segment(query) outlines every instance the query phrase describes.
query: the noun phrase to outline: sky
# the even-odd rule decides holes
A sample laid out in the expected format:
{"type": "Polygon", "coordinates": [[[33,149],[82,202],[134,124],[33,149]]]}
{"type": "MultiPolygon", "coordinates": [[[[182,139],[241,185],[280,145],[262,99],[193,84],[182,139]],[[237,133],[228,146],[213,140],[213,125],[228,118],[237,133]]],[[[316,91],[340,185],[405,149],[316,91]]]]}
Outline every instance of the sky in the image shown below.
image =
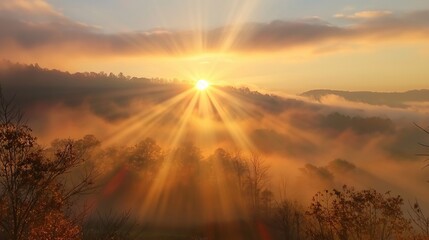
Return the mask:
{"type": "Polygon", "coordinates": [[[118,1],[10,0],[0,2],[0,58],[23,63],[37,63],[43,67],[75,72],[89,71],[122,73],[126,75],[155,78],[179,79],[195,81],[202,78],[217,84],[239,86],[243,85],[275,92],[300,93],[309,90],[322,88],[348,90],[393,91],[428,88],[429,70],[426,66],[429,61],[429,2],[422,0],[403,1],[399,0],[353,1],[325,0],[321,1],[307,0],[250,0],[246,1],[238,0],[151,0],[147,1],[127,0],[118,1]]]}
{"type": "Polygon", "coordinates": [[[109,31],[142,30],[160,27],[189,29],[200,23],[207,27],[218,27],[230,23],[232,18],[243,9],[250,8],[245,21],[269,22],[275,19],[296,19],[316,16],[328,20],[335,20],[334,14],[352,14],[359,11],[375,10],[379,11],[388,10],[397,12],[406,11],[414,11],[429,7],[428,1],[418,0],[405,1],[397,0],[365,0],[361,1],[341,0],[325,0],[321,1],[311,0],[267,0],[263,1],[251,0],[246,1],[240,0],[221,0],[217,1],[207,0],[149,0],[141,1],[135,0],[115,1],[111,0],[103,1],[89,1],[79,0],[75,1],[51,0],[50,4],[68,16],[79,21],[99,26],[109,31]]]}

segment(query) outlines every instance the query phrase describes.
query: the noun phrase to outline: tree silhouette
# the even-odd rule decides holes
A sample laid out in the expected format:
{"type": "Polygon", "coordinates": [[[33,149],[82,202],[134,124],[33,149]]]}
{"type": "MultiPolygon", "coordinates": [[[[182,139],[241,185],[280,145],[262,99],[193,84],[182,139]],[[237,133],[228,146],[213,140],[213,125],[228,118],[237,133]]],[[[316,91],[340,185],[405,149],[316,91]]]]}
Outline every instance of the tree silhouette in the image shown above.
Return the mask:
{"type": "MultiPolygon", "coordinates": [[[[429,130],[426,129],[419,125],[415,123],[413,124],[426,134],[429,135],[429,130]]],[[[419,145],[427,149],[429,149],[429,144],[424,143],[420,142],[419,141],[419,145]]],[[[429,157],[429,153],[418,153],[417,156],[429,157]]],[[[428,164],[427,163],[425,167],[429,167],[429,162],[428,164]]]]}
{"type": "Polygon", "coordinates": [[[283,232],[284,239],[288,240],[295,239],[301,239],[301,233],[304,223],[304,212],[301,206],[296,202],[292,202],[285,199],[275,203],[275,206],[273,210],[273,216],[274,226],[279,229],[283,232]]]}
{"type": "Polygon", "coordinates": [[[119,214],[115,214],[112,210],[103,214],[103,213],[98,212],[96,218],[88,221],[85,225],[83,230],[82,239],[87,240],[125,240],[138,239],[140,233],[136,229],[137,224],[133,221],[130,221],[130,211],[124,212],[119,214]]]}
{"type": "Polygon", "coordinates": [[[250,157],[247,162],[247,168],[246,185],[250,199],[251,206],[255,214],[259,215],[261,208],[261,194],[265,189],[267,187],[267,183],[269,179],[269,170],[270,166],[257,154],[253,153],[250,157]]]}
{"type": "Polygon", "coordinates": [[[215,150],[214,154],[210,157],[211,161],[216,161],[221,168],[218,170],[222,171],[222,175],[226,178],[228,182],[233,183],[229,186],[238,194],[244,195],[245,191],[245,186],[248,169],[247,163],[245,158],[238,152],[232,153],[225,150],[221,148],[215,150]]]}
{"type": "Polygon", "coordinates": [[[160,146],[154,140],[150,138],[146,138],[146,139],[140,142],[133,147],[130,151],[128,156],[128,160],[130,164],[138,170],[144,170],[154,172],[158,169],[159,166],[162,162],[164,158],[164,154],[160,146]]]}
{"type": "Polygon", "coordinates": [[[410,218],[414,225],[419,231],[415,237],[417,239],[428,239],[429,237],[429,217],[425,215],[424,211],[420,205],[416,200],[414,204],[410,204],[410,209],[411,209],[408,213],[410,217],[410,218]]]}

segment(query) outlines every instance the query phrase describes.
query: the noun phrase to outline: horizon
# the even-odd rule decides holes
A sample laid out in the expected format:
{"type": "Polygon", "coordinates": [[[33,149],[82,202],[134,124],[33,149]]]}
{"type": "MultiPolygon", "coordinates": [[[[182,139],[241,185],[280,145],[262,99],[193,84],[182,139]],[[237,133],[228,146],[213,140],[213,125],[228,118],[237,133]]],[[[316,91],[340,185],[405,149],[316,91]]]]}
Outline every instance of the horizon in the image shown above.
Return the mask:
{"type": "MultiPolygon", "coordinates": [[[[402,90],[394,91],[372,91],[368,89],[359,89],[355,90],[335,88],[313,88],[307,89],[301,92],[289,92],[285,90],[272,90],[261,88],[256,85],[248,85],[244,84],[234,85],[228,85],[227,83],[217,82],[213,82],[220,86],[239,88],[248,88],[253,91],[257,91],[266,94],[272,94],[277,95],[281,97],[286,93],[286,96],[291,95],[300,95],[308,92],[317,91],[333,91],[357,93],[363,92],[374,93],[405,93],[413,91],[428,90],[429,86],[425,88],[406,88],[402,90]]],[[[175,82],[179,82],[185,84],[192,85],[201,79],[194,80],[188,79],[180,79],[175,77],[171,78],[161,78],[154,76],[135,75],[130,75],[125,72],[111,72],[102,70],[97,72],[91,71],[68,71],[57,68],[51,68],[43,66],[36,62],[32,63],[28,63],[14,62],[7,59],[3,59],[0,65],[2,64],[11,65],[34,66],[40,67],[43,70],[54,71],[58,71],[71,74],[95,73],[100,74],[100,73],[113,74],[117,76],[121,74],[126,77],[130,80],[134,78],[139,79],[144,79],[165,81],[166,83],[175,82]]]]}

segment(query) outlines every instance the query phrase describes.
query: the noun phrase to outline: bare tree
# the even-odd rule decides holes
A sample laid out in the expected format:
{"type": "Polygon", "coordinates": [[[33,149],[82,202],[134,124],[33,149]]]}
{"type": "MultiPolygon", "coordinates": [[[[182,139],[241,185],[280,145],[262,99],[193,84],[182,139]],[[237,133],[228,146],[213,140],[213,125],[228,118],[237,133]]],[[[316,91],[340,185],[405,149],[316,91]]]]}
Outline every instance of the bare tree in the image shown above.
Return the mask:
{"type": "Polygon", "coordinates": [[[281,231],[285,240],[300,239],[304,237],[302,233],[306,223],[305,220],[305,213],[304,209],[298,202],[289,200],[287,196],[286,182],[283,180],[280,185],[280,187],[277,198],[274,202],[274,206],[272,210],[272,218],[273,226],[281,231]]]}
{"type": "Polygon", "coordinates": [[[111,210],[108,212],[103,214],[98,212],[96,218],[88,220],[85,224],[83,231],[83,239],[94,240],[125,240],[136,239],[139,237],[139,233],[136,228],[137,224],[133,221],[130,221],[130,212],[124,212],[120,214],[116,214],[111,210]]]}
{"type": "Polygon", "coordinates": [[[231,153],[221,148],[216,150],[213,156],[219,162],[223,169],[225,175],[230,175],[231,182],[234,183],[233,188],[234,186],[240,195],[244,194],[245,190],[245,179],[248,171],[248,167],[247,163],[245,159],[242,155],[240,151],[238,151],[231,153]]]}
{"type": "Polygon", "coordinates": [[[258,215],[261,208],[260,204],[261,196],[262,191],[266,189],[269,178],[269,169],[270,167],[258,154],[252,153],[250,157],[247,161],[247,169],[246,184],[248,192],[250,199],[251,206],[255,214],[258,215]]]}
{"type": "Polygon", "coordinates": [[[300,239],[302,234],[302,230],[304,219],[304,212],[301,206],[296,202],[292,202],[285,199],[280,201],[276,201],[275,204],[273,218],[274,222],[274,226],[281,230],[283,234],[285,240],[300,239]]]}
{"type": "MultiPolygon", "coordinates": [[[[414,125],[426,134],[428,134],[429,136],[429,130],[426,129],[415,123],[414,124],[414,125]]],[[[429,148],[429,144],[424,144],[426,143],[419,142],[419,145],[425,148],[429,148]]],[[[421,156],[428,157],[429,155],[429,153],[420,153],[418,154],[417,155],[417,156],[421,156]]],[[[429,165],[428,163],[426,166],[427,168],[429,165]]]]}
{"type": "Polygon", "coordinates": [[[412,222],[414,223],[415,227],[417,227],[419,231],[417,234],[416,238],[419,239],[428,239],[429,237],[429,217],[428,217],[424,214],[423,210],[420,205],[416,200],[414,204],[409,203],[411,209],[408,213],[412,222]]]}
{"type": "Polygon", "coordinates": [[[248,170],[248,167],[246,162],[242,157],[240,152],[236,152],[232,157],[231,161],[232,169],[236,179],[236,185],[239,190],[239,191],[242,195],[244,193],[245,185],[245,176],[248,170]]]}

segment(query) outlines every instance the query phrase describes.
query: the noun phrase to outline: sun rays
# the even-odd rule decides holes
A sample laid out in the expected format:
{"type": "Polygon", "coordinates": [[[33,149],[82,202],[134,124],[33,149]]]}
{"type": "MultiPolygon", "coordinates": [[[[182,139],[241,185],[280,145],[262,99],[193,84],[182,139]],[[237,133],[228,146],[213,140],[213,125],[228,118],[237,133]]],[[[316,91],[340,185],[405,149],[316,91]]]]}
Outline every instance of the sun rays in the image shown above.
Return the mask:
{"type": "MultiPolygon", "coordinates": [[[[162,165],[148,185],[142,182],[139,213],[143,216],[154,212],[161,216],[167,211],[173,197],[169,188],[178,175],[174,168],[175,160],[174,151],[184,143],[192,142],[206,152],[211,151],[218,147],[223,146],[235,151],[239,150],[248,153],[256,151],[255,145],[247,134],[245,121],[256,118],[258,113],[249,101],[239,94],[234,94],[233,89],[221,85],[233,85],[234,81],[226,84],[221,80],[228,79],[237,70],[230,67],[235,56],[230,54],[230,50],[243,38],[241,34],[247,20],[260,0],[252,0],[245,3],[238,1],[232,1],[233,8],[227,19],[229,25],[217,33],[217,41],[209,40],[214,38],[206,35],[216,33],[207,29],[204,19],[205,13],[200,11],[210,11],[210,9],[196,9],[189,14],[190,21],[194,23],[194,28],[182,38],[169,38],[168,29],[162,34],[167,39],[169,48],[166,50],[180,60],[180,64],[175,64],[173,69],[165,69],[165,71],[194,83],[194,85],[181,83],[175,84],[175,88],[181,90],[176,92],[169,92],[164,89],[153,90],[147,89],[140,94],[150,91],[156,101],[142,104],[141,110],[117,127],[104,142],[107,146],[120,142],[127,142],[131,145],[151,136],[161,144],[170,148],[162,165]]],[[[214,164],[213,168],[221,182],[216,181],[217,196],[213,196],[202,187],[195,192],[206,210],[203,214],[210,218],[216,217],[227,218],[238,212],[240,217],[246,214],[246,209],[240,204],[240,199],[233,199],[230,189],[226,188],[227,183],[223,182],[226,178],[220,164],[214,164]],[[216,211],[209,211],[212,199],[217,199],[220,203],[221,208],[216,211]]],[[[207,7],[203,1],[198,1],[198,6],[202,8],[207,7]]],[[[129,41],[138,45],[138,41],[130,38],[129,41]]],[[[188,205],[179,201],[177,204],[188,205]]],[[[122,170],[116,174],[124,174],[122,170]]],[[[120,176],[112,179],[122,179],[120,176]]]]}
{"type": "Polygon", "coordinates": [[[193,88],[189,85],[185,84],[179,84],[175,87],[180,90],[174,91],[163,89],[152,91],[146,89],[142,94],[148,93],[154,96],[154,99],[165,99],[163,100],[144,104],[148,105],[134,116],[117,126],[115,131],[111,132],[106,138],[105,145],[109,146],[119,142],[126,141],[132,143],[136,142],[147,137],[153,137],[168,145],[173,147],[183,139],[185,134],[192,134],[192,137],[197,137],[203,135],[201,139],[207,139],[215,137],[215,131],[210,132],[209,128],[223,128],[232,140],[237,148],[252,151],[253,147],[251,142],[236,121],[243,119],[254,118],[256,114],[245,100],[231,94],[222,87],[204,80],[198,80],[193,88]],[[201,135],[198,130],[204,130],[201,135]],[[168,129],[175,129],[173,132],[168,129]]]}
{"type": "MultiPolygon", "coordinates": [[[[230,61],[229,50],[241,39],[240,33],[246,21],[258,4],[259,0],[252,0],[243,4],[240,0],[233,3],[234,8],[227,19],[229,27],[219,33],[219,42],[210,42],[204,19],[205,15],[204,11],[210,12],[210,9],[197,9],[189,13],[190,21],[194,23],[194,28],[190,33],[192,41],[183,42],[180,38],[170,38],[168,53],[181,56],[182,64],[177,64],[175,69],[165,69],[194,82],[194,86],[186,84],[176,84],[181,90],[175,93],[169,93],[161,91],[153,92],[153,99],[161,99],[156,94],[165,95],[164,100],[147,103],[137,114],[116,127],[116,131],[112,132],[105,141],[105,145],[113,145],[118,142],[126,141],[132,144],[141,141],[147,137],[151,137],[171,148],[166,154],[166,158],[149,185],[142,184],[142,196],[139,210],[142,216],[155,211],[157,215],[162,215],[168,208],[172,198],[170,189],[172,179],[176,179],[179,173],[174,170],[174,150],[185,142],[193,142],[204,151],[210,151],[224,143],[231,149],[239,149],[245,152],[252,152],[256,150],[253,142],[246,133],[245,126],[241,123],[245,119],[252,119],[255,113],[250,103],[236,95],[228,93],[229,89],[221,86],[222,80],[233,70],[225,64],[230,61]],[[184,54],[190,52],[194,54],[184,54]]],[[[226,182],[217,182],[216,188],[219,195],[215,198],[221,203],[219,211],[206,211],[203,215],[219,216],[226,217],[236,211],[242,216],[246,210],[240,205],[239,200],[230,198],[231,194],[224,186],[226,182]]],[[[209,209],[214,197],[202,187],[195,193],[207,210],[209,209]]],[[[214,169],[221,179],[225,179],[224,172],[219,164],[214,164],[214,169]]],[[[207,7],[202,0],[197,2],[200,8],[207,7]]],[[[186,203],[178,203],[186,207],[186,203]]],[[[119,176],[112,179],[121,179],[119,176]]],[[[135,42],[132,38],[127,40],[135,42]]]]}
{"type": "MultiPolygon", "coordinates": [[[[192,89],[190,85],[178,94],[174,96],[170,92],[171,97],[161,102],[152,103],[152,106],[142,110],[140,113],[126,121],[117,127],[115,131],[110,134],[105,141],[105,145],[111,145],[117,142],[126,140],[129,142],[135,142],[148,136],[153,136],[155,132],[163,142],[169,146],[175,146],[188,134],[198,135],[198,130],[202,124],[204,128],[209,128],[214,124],[225,129],[235,144],[237,148],[252,151],[253,145],[242,129],[237,123],[240,119],[244,119],[253,118],[256,113],[249,110],[248,106],[251,104],[240,98],[229,93],[219,86],[213,85],[205,80],[199,80],[192,89]],[[163,128],[174,129],[166,134],[163,132],[163,128]]],[[[210,134],[206,130],[203,134],[210,134]]]]}
{"type": "MultiPolygon", "coordinates": [[[[185,142],[192,142],[204,150],[213,151],[226,136],[230,149],[239,149],[245,152],[255,152],[255,147],[251,139],[246,135],[246,131],[241,123],[245,119],[253,118],[251,110],[252,106],[237,95],[229,93],[230,89],[201,80],[196,82],[196,86],[179,84],[182,90],[177,94],[169,93],[164,101],[150,103],[151,107],[145,109],[119,126],[116,131],[111,133],[110,137],[104,142],[108,145],[113,145],[117,142],[127,141],[131,143],[141,141],[147,137],[152,137],[166,146],[172,148],[166,154],[166,158],[149,185],[143,184],[141,192],[142,196],[139,210],[142,216],[154,211],[161,215],[168,210],[172,197],[168,187],[174,183],[170,182],[180,176],[174,168],[175,160],[174,149],[178,148],[185,142]],[[223,132],[223,135],[218,132],[223,132]]],[[[225,183],[218,182],[216,188],[219,194],[218,199],[222,204],[220,211],[206,212],[203,215],[209,218],[216,216],[228,217],[233,211],[239,211],[241,215],[246,214],[246,210],[241,207],[237,199],[231,199],[229,191],[222,187],[225,183]]],[[[115,187],[110,186],[104,192],[109,192],[120,189],[120,183],[115,182],[123,179],[124,171],[118,171],[118,176],[113,176],[112,180],[115,187]]],[[[197,194],[201,200],[201,204],[211,204],[208,200],[214,198],[206,194],[211,194],[201,187],[197,194]]],[[[225,173],[220,169],[215,170],[220,176],[225,173]]],[[[163,91],[154,94],[163,95],[163,91]]],[[[215,164],[214,168],[221,167],[215,164]]]]}

